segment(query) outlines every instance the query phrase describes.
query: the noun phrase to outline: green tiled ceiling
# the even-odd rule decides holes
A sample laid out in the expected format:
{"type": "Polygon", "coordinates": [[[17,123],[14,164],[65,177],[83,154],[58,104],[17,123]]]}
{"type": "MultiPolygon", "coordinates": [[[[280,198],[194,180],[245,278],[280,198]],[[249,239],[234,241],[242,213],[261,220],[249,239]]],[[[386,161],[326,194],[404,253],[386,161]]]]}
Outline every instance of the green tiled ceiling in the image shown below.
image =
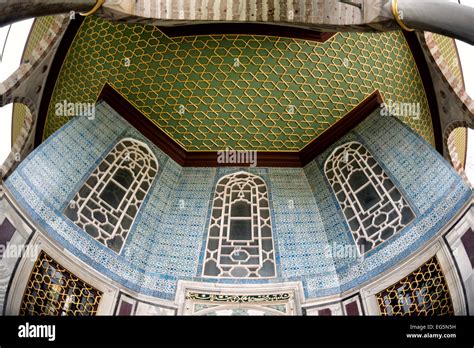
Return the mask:
{"type": "MultiPolygon", "coordinates": [[[[457,50],[456,44],[454,39],[444,36],[437,34],[433,34],[433,38],[437,45],[440,51],[442,57],[447,64],[448,64],[449,68],[456,78],[463,80],[463,74],[457,50]]],[[[468,134],[466,128],[458,128],[453,131],[454,133],[454,144],[461,164],[465,167],[466,163],[467,139],[468,134]]]]}
{"type": "Polygon", "coordinates": [[[421,115],[420,119],[408,118],[402,119],[429,142],[434,143],[433,130],[426,95],[412,55],[401,31],[378,34],[340,33],[324,43],[276,37],[240,35],[215,35],[169,38],[153,26],[116,24],[94,17],[89,17],[85,21],[74,40],[57,80],[50,106],[44,134],[44,139],[68,121],[68,117],[56,117],[54,105],[59,102],[95,102],[104,84],[109,83],[159,127],[188,151],[220,150],[227,147],[237,150],[284,151],[298,151],[320,135],[378,88],[385,100],[407,103],[421,103],[421,115]]]}

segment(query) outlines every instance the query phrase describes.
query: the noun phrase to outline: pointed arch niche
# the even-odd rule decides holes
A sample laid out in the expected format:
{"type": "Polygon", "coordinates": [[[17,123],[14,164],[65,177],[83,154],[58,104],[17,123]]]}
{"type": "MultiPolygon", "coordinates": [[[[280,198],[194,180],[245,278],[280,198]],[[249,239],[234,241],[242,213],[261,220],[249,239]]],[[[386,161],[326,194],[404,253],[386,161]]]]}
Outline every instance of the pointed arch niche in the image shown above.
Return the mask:
{"type": "Polygon", "coordinates": [[[337,199],[357,245],[361,255],[373,249],[400,231],[416,218],[412,209],[400,191],[371,154],[363,145],[357,142],[348,142],[334,150],[325,163],[325,173],[337,199]]]}
{"type": "Polygon", "coordinates": [[[65,215],[78,226],[98,241],[118,253],[121,252],[130,229],[158,171],[158,163],[155,156],[146,144],[131,138],[125,138],[118,142],[103,160],[80,189],[65,210],[65,215]]]}
{"type": "Polygon", "coordinates": [[[258,176],[245,172],[237,172],[223,177],[217,182],[210,219],[203,271],[203,277],[252,278],[270,278],[276,276],[275,252],[272,232],[271,215],[266,182],[258,176]]]}

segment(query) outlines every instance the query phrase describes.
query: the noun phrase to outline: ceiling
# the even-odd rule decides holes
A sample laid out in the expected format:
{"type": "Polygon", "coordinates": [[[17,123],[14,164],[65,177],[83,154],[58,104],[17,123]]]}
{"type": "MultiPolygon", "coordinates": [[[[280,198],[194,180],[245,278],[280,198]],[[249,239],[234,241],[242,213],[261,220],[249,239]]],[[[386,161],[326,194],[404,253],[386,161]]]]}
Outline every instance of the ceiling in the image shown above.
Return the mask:
{"type": "Polygon", "coordinates": [[[299,151],[322,134],[377,89],[385,100],[421,104],[421,115],[420,119],[406,118],[401,119],[430,143],[434,144],[433,127],[425,91],[412,54],[401,31],[378,34],[339,33],[323,43],[298,39],[244,35],[206,35],[169,38],[154,26],[116,24],[94,17],[88,17],[83,23],[70,48],[57,80],[50,104],[44,130],[43,139],[47,137],[67,122],[68,118],[54,116],[54,105],[65,100],[69,102],[95,102],[105,84],[109,84],[158,127],[187,151],[216,151],[228,147],[236,150],[283,151],[299,151]]]}

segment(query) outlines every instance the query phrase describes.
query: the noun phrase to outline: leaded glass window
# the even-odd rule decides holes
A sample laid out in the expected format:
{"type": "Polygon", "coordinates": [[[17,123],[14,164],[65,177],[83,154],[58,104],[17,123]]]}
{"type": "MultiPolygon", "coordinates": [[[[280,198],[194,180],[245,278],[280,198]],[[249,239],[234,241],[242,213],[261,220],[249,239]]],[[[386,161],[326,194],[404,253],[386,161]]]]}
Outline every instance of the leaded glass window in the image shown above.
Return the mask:
{"type": "Polygon", "coordinates": [[[75,196],[65,211],[65,215],[91,236],[114,251],[120,253],[138,211],[145,198],[158,171],[158,166],[155,156],[146,145],[136,140],[127,138],[122,140],[114,147],[100,164],[75,196]]]}
{"type": "Polygon", "coordinates": [[[59,264],[42,250],[34,266],[25,290],[22,301],[19,315],[38,316],[44,315],[53,316],[88,316],[96,314],[102,296],[102,292],[83,281],[67,270],[59,264]]]}
{"type": "Polygon", "coordinates": [[[267,187],[264,181],[257,176],[244,172],[238,172],[224,177],[217,183],[214,196],[209,228],[205,260],[202,275],[212,277],[253,278],[264,278],[275,277],[275,259],[270,210],[267,187]]]}
{"type": "Polygon", "coordinates": [[[400,316],[413,315],[424,316],[447,315],[454,315],[454,310],[452,301],[446,280],[437,258],[434,256],[423,265],[395,284],[377,294],[376,297],[382,315],[387,316],[400,316]]]}
{"type": "Polygon", "coordinates": [[[242,295],[230,294],[212,294],[189,292],[186,296],[186,306],[192,315],[219,316],[259,316],[288,315],[292,314],[294,307],[294,303],[291,303],[292,299],[292,294],[287,292],[279,293],[257,294],[246,294],[242,295]]]}
{"type": "Polygon", "coordinates": [[[325,167],[326,176],[330,183],[361,254],[371,250],[398,232],[410,223],[415,217],[413,210],[389,177],[364,146],[357,142],[350,142],[335,149],[326,162],[325,167]]]}

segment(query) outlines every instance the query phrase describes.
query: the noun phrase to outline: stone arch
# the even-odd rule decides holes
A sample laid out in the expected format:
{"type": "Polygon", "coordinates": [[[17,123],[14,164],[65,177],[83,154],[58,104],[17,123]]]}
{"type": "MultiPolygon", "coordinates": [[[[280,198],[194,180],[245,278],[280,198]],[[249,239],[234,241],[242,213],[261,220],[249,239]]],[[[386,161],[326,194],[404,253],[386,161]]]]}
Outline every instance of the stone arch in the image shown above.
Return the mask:
{"type": "Polygon", "coordinates": [[[12,103],[15,95],[15,92],[26,79],[31,76],[38,66],[40,66],[44,59],[53,48],[68,26],[70,19],[69,15],[57,15],[45,38],[43,38],[32,52],[29,60],[21,64],[18,69],[14,72],[4,81],[0,82],[0,107],[12,103]]]}
{"type": "Polygon", "coordinates": [[[70,19],[69,15],[57,15],[46,36],[40,41],[35,49],[31,52],[29,60],[21,64],[18,69],[14,72],[4,81],[0,83],[0,107],[15,103],[24,104],[27,108],[28,112],[24,120],[21,132],[13,145],[10,153],[5,161],[0,168],[0,181],[7,177],[19,163],[31,150],[30,145],[33,140],[35,127],[38,114],[38,101],[26,96],[28,89],[21,88],[31,75],[40,67],[47,56],[57,43],[69,24],[70,19]]]}
{"type": "Polygon", "coordinates": [[[464,85],[463,80],[457,77],[451,70],[448,63],[443,56],[439,47],[434,38],[432,33],[425,32],[419,35],[419,39],[422,46],[425,51],[433,79],[435,82],[436,94],[438,101],[440,115],[443,149],[443,154],[445,158],[451,162],[456,170],[467,183],[467,177],[458,158],[457,158],[453,139],[449,140],[450,136],[454,129],[461,127],[470,128],[474,128],[474,101],[466,92],[464,85]]]}
{"type": "Polygon", "coordinates": [[[17,103],[26,106],[26,110],[27,112],[24,119],[21,131],[19,135],[11,148],[10,152],[6,159],[0,168],[0,182],[14,170],[21,160],[22,160],[27,156],[31,149],[29,145],[33,140],[35,126],[37,118],[37,111],[35,105],[29,98],[23,97],[14,97],[11,102],[6,105],[17,103]]]}
{"type": "Polygon", "coordinates": [[[425,32],[424,36],[427,47],[433,59],[449,84],[454,90],[464,90],[464,84],[463,80],[458,78],[450,68],[448,63],[442,53],[436,41],[435,42],[434,34],[430,32],[425,32]]]}

